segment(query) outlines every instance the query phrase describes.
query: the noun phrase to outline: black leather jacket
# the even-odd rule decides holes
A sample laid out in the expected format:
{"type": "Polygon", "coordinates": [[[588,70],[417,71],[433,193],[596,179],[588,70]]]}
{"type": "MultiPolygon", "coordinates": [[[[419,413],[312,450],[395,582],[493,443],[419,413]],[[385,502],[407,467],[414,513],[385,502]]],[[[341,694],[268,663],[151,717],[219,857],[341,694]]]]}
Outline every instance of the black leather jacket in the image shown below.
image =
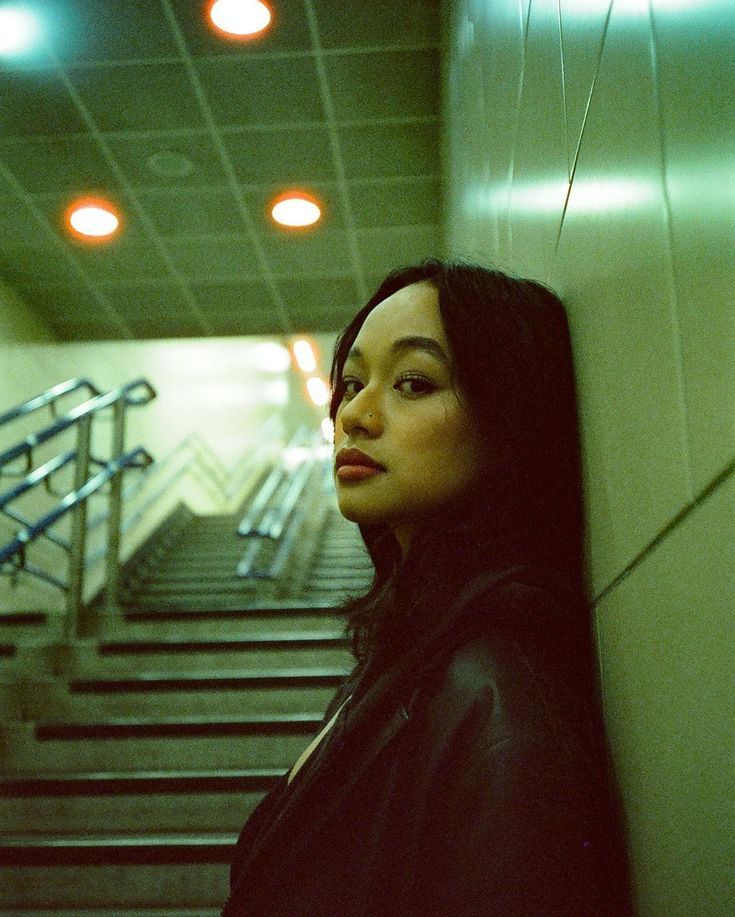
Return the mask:
{"type": "Polygon", "coordinates": [[[251,816],[240,837],[231,873],[231,896],[223,912],[226,917],[451,917],[491,914],[506,917],[619,917],[631,914],[625,846],[604,764],[593,752],[585,737],[585,711],[544,654],[486,626],[496,616],[529,615],[540,624],[553,624],[554,600],[546,593],[507,574],[473,582],[434,634],[365,687],[350,678],[331,704],[324,721],[351,694],[334,727],[289,786],[284,778],[251,816]]]}

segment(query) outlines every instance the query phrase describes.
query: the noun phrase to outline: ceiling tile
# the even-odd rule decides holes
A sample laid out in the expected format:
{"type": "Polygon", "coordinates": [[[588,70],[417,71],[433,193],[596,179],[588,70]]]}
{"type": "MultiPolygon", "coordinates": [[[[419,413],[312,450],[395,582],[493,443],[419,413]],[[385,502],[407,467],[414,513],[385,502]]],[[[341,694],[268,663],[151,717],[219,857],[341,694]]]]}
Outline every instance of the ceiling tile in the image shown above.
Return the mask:
{"type": "Polygon", "coordinates": [[[91,320],[75,318],[67,315],[68,321],[64,320],[60,317],[48,323],[60,341],[107,340],[122,340],[128,337],[124,329],[115,323],[102,320],[91,320]]]}
{"type": "Polygon", "coordinates": [[[264,184],[274,182],[282,182],[287,185],[313,181],[332,180],[336,177],[326,125],[291,129],[235,130],[225,129],[222,136],[224,144],[232,162],[238,180],[246,184],[264,184]]]}
{"type": "Polygon", "coordinates": [[[351,125],[343,125],[338,128],[347,179],[362,178],[395,177],[438,174],[440,167],[439,152],[440,144],[438,122],[426,123],[351,125]]]}
{"type": "Polygon", "coordinates": [[[349,183],[348,191],[356,228],[423,225],[441,222],[442,215],[441,194],[441,184],[438,177],[429,177],[390,181],[358,182],[349,183]]]}
{"type": "Polygon", "coordinates": [[[128,183],[134,188],[170,187],[193,187],[197,185],[223,185],[226,179],[218,148],[206,131],[183,133],[161,132],[134,134],[124,136],[108,135],[104,138],[112,154],[125,173],[128,183]],[[154,156],[180,157],[182,167],[177,172],[173,163],[169,166],[170,172],[164,174],[155,170],[149,160],[154,156]],[[186,160],[190,163],[190,170],[186,171],[186,160]]]}
{"type": "Polygon", "coordinates": [[[41,274],[46,281],[77,281],[80,277],[69,261],[59,256],[59,252],[50,244],[17,244],[6,243],[0,249],[0,279],[10,284],[34,283],[41,274]]]}
{"type": "Polygon", "coordinates": [[[273,313],[251,311],[250,313],[244,310],[233,313],[216,314],[209,317],[210,334],[214,336],[273,335],[281,335],[283,330],[274,326],[273,313]]]}
{"type": "Polygon", "coordinates": [[[89,289],[78,283],[36,283],[19,286],[22,297],[32,299],[39,314],[49,322],[64,321],[71,321],[77,318],[81,320],[99,321],[101,311],[106,322],[110,317],[102,308],[89,289]]]}
{"type": "Polygon", "coordinates": [[[140,192],[138,197],[156,228],[163,237],[192,236],[212,234],[235,233],[242,228],[242,217],[229,190],[222,188],[206,188],[208,189],[162,190],[140,192]]]}
{"type": "Polygon", "coordinates": [[[181,288],[177,284],[154,283],[145,284],[141,283],[113,284],[101,283],[98,288],[107,301],[124,319],[177,314],[190,314],[190,310],[184,299],[181,288]]]}
{"type": "Polygon", "coordinates": [[[232,57],[309,50],[311,45],[308,24],[302,0],[286,0],[273,5],[274,15],[270,25],[261,35],[246,39],[230,38],[214,29],[201,14],[202,3],[193,3],[189,0],[170,0],[190,52],[195,57],[215,55],[232,57]]]}
{"type": "Polygon", "coordinates": [[[244,126],[254,124],[272,125],[282,122],[300,123],[306,121],[320,121],[324,118],[315,65],[310,56],[287,59],[231,59],[198,61],[196,66],[217,125],[244,126]]]}
{"type": "Polygon", "coordinates": [[[211,237],[187,240],[172,240],[167,243],[167,249],[178,271],[184,276],[197,280],[208,278],[215,280],[228,279],[241,280],[245,277],[257,275],[260,269],[251,243],[245,235],[236,237],[231,236],[216,238],[211,237]]]}
{"type": "Polygon", "coordinates": [[[38,220],[26,203],[17,197],[8,195],[0,195],[0,239],[11,239],[22,240],[29,244],[42,244],[48,242],[48,232],[43,223],[38,220]]]}
{"type": "Polygon", "coordinates": [[[397,267],[414,264],[427,258],[441,256],[443,248],[440,226],[415,227],[360,230],[357,234],[358,245],[366,271],[377,273],[381,271],[385,273],[397,267]]]}
{"type": "MultiPolygon", "coordinates": [[[[318,311],[309,310],[302,313],[295,313],[290,316],[295,332],[300,333],[328,332],[332,333],[340,332],[347,326],[358,310],[356,306],[336,307],[318,311]]],[[[322,364],[327,372],[331,362],[331,352],[326,352],[323,356],[322,364]]]]}
{"type": "Polygon", "coordinates": [[[287,278],[279,278],[276,282],[279,292],[292,315],[302,315],[307,312],[330,311],[336,308],[352,307],[357,305],[359,297],[355,282],[350,275],[317,277],[294,276],[287,278]]]}
{"type": "Polygon", "coordinates": [[[149,63],[112,67],[69,68],[70,77],[100,131],[139,130],[160,130],[184,128],[200,128],[203,124],[203,118],[184,65],[177,63],[149,63]]]}
{"type": "Polygon", "coordinates": [[[439,55],[436,49],[413,51],[393,51],[340,55],[326,59],[329,85],[337,121],[395,117],[415,117],[430,116],[437,110],[439,102],[439,55]]]}
{"type": "Polygon", "coordinates": [[[205,314],[209,317],[213,315],[231,313],[242,311],[248,313],[273,309],[273,297],[265,283],[254,281],[246,282],[232,281],[216,283],[192,283],[191,288],[197,302],[205,314]]]}
{"type": "Polygon", "coordinates": [[[0,143],[0,162],[9,169],[27,192],[40,193],[55,191],[81,193],[91,189],[115,187],[119,183],[94,140],[81,136],[57,136],[53,137],[40,137],[12,143],[0,143]]]}
{"type": "Polygon", "coordinates": [[[201,325],[194,317],[169,319],[165,317],[156,317],[148,319],[131,319],[128,324],[136,338],[145,339],[159,339],[189,337],[194,338],[205,336],[201,325]]]}
{"type": "Polygon", "coordinates": [[[107,0],[74,0],[74,2],[57,3],[54,12],[54,37],[59,36],[55,49],[62,60],[117,60],[133,58],[156,58],[176,55],[177,48],[160,4],[147,2],[111,2],[107,0]]]}
{"type": "Polygon", "coordinates": [[[326,48],[419,44],[437,42],[440,34],[440,0],[372,0],[368,3],[347,3],[342,0],[319,0],[314,5],[319,25],[321,43],[326,48]]]}
{"type": "Polygon", "coordinates": [[[350,264],[349,252],[344,234],[338,231],[318,230],[307,236],[294,234],[282,237],[272,234],[263,237],[262,244],[271,266],[272,274],[279,276],[310,272],[317,264],[321,271],[328,273],[338,273],[345,270],[350,264]]]}
{"type": "Polygon", "coordinates": [[[4,138],[82,132],[85,128],[84,122],[60,79],[44,70],[22,71],[0,71],[0,136],[4,138]]]}
{"type": "Polygon", "coordinates": [[[80,244],[75,245],[76,259],[83,268],[88,278],[93,282],[114,280],[123,277],[142,279],[147,278],[154,279],[164,276],[168,273],[165,263],[152,245],[138,242],[132,242],[122,239],[102,246],[84,247],[80,244]]]}

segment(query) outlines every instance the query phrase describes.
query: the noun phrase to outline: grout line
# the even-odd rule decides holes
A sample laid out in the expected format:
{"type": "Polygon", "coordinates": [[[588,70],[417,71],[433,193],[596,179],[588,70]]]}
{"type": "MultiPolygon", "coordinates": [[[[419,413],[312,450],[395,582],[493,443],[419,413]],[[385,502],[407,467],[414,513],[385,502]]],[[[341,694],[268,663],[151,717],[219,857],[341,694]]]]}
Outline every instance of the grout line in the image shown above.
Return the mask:
{"type": "Polygon", "coordinates": [[[361,302],[367,301],[368,295],[364,272],[358,244],[354,218],[352,210],[340,140],[338,134],[333,102],[327,75],[313,0],[303,0],[307,17],[312,43],[315,50],[315,63],[321,98],[326,117],[326,123],[337,181],[340,192],[340,203],[345,225],[350,257],[358,289],[358,296],[361,302]]]}
{"type": "MultiPolygon", "coordinates": [[[[303,60],[313,56],[315,51],[309,49],[274,51],[260,51],[249,49],[245,52],[234,52],[229,53],[192,55],[199,62],[210,64],[247,61],[303,60]]],[[[387,53],[402,53],[427,50],[436,50],[439,46],[438,42],[416,42],[405,44],[397,44],[350,46],[342,46],[335,48],[322,48],[320,53],[330,57],[387,53]]],[[[69,61],[67,66],[71,69],[118,69],[130,66],[141,66],[175,64],[181,64],[181,57],[168,55],[140,58],[128,58],[112,60],[87,58],[69,61]]],[[[43,65],[28,69],[41,70],[43,65]]]]}
{"type": "Polygon", "coordinates": [[[561,6],[562,0],[557,0],[556,7],[559,36],[561,79],[564,119],[565,141],[567,165],[567,174],[568,182],[571,182],[571,152],[569,144],[569,134],[570,130],[567,93],[566,88],[566,77],[564,47],[564,34],[562,21],[561,6]]]}
{"type": "Polygon", "coordinates": [[[735,459],[733,459],[690,501],[667,523],[649,543],[605,588],[592,599],[592,604],[596,605],[611,592],[636,569],[640,566],[645,559],[662,543],[669,534],[680,525],[730,478],[735,475],[735,459]]]}
{"type": "Polygon", "coordinates": [[[505,239],[507,243],[506,261],[512,262],[513,241],[511,219],[511,204],[515,167],[515,162],[520,120],[520,114],[524,93],[528,38],[530,27],[532,0],[528,0],[525,18],[522,4],[524,0],[518,0],[519,8],[523,31],[523,37],[521,65],[516,96],[510,154],[510,159],[507,172],[507,197],[505,213],[505,239]]]}
{"type": "MultiPolygon", "coordinates": [[[[223,135],[254,133],[306,131],[325,128],[324,121],[300,121],[298,122],[255,123],[221,126],[217,129],[223,135]]],[[[195,137],[210,138],[210,132],[208,128],[186,127],[180,128],[125,130],[114,130],[101,132],[101,137],[114,139],[153,139],[167,137],[195,137]]],[[[342,127],[399,126],[432,125],[439,123],[439,117],[435,115],[404,115],[369,118],[348,118],[336,122],[342,127]]],[[[0,148],[17,146],[39,141],[75,139],[89,140],[89,131],[65,133],[35,133],[31,135],[8,136],[0,138],[0,148]]]]}
{"type": "Polygon", "coordinates": [[[223,142],[221,133],[216,123],[191,56],[171,5],[171,0],[161,0],[161,4],[179,51],[210,136],[217,150],[234,199],[244,223],[256,256],[263,278],[274,303],[284,334],[288,335],[292,333],[292,325],[286,305],[271,271],[269,262],[260,238],[257,233],[254,220],[239,184],[230,156],[223,142]]]}
{"type": "Polygon", "coordinates": [[[680,304],[681,298],[678,281],[677,263],[675,251],[671,200],[669,191],[666,130],[664,120],[662,103],[654,11],[649,0],[648,7],[649,17],[651,62],[661,165],[661,184],[666,226],[666,239],[671,275],[671,324],[674,333],[679,402],[683,420],[685,441],[684,448],[687,491],[691,499],[694,487],[691,454],[691,427],[686,395],[687,390],[684,363],[683,338],[680,320],[680,304]]]}
{"type": "Polygon", "coordinates": [[[590,87],[572,163],[567,191],[562,209],[554,250],[554,259],[558,252],[562,233],[578,163],[583,138],[599,73],[613,7],[613,0],[609,0],[609,4],[603,27],[597,59],[597,63],[590,87]]]}

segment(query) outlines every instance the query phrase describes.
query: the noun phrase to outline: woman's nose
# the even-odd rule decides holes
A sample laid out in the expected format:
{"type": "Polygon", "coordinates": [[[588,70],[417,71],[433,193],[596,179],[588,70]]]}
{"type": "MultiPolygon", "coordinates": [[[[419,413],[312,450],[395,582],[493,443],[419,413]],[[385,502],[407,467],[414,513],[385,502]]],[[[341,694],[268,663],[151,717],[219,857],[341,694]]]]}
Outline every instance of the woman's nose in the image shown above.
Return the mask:
{"type": "Polygon", "coordinates": [[[367,389],[363,389],[343,405],[338,419],[347,434],[360,429],[370,435],[374,435],[379,432],[382,423],[380,410],[375,398],[367,389]]]}

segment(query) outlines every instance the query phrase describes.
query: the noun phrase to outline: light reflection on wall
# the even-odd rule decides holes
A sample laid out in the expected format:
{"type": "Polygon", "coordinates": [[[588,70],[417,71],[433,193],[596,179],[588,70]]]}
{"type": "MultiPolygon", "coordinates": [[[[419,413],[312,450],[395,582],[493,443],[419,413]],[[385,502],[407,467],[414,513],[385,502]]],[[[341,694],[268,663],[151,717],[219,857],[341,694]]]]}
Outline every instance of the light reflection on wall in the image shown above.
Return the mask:
{"type": "Polygon", "coordinates": [[[655,199],[656,189],[645,181],[622,178],[581,179],[572,184],[571,189],[567,181],[551,182],[545,181],[513,186],[512,191],[505,187],[473,189],[467,196],[466,205],[469,212],[495,212],[504,210],[511,206],[513,210],[529,213],[561,213],[568,193],[577,213],[603,213],[618,210],[628,210],[648,205],[655,199]]]}

